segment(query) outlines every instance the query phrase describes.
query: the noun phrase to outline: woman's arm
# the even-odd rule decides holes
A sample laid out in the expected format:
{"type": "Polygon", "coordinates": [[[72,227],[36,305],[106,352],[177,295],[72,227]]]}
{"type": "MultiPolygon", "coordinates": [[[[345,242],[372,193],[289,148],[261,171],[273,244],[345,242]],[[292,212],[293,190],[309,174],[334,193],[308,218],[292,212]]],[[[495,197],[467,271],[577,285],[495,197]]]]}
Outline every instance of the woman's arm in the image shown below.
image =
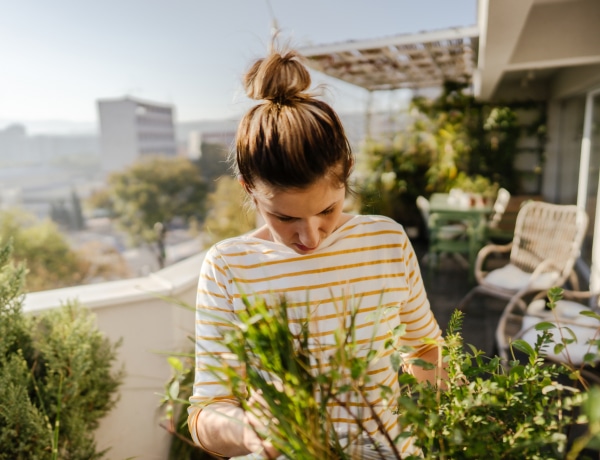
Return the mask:
{"type": "Polygon", "coordinates": [[[441,348],[443,344],[443,340],[440,328],[431,310],[416,255],[410,241],[407,241],[406,262],[406,269],[412,302],[406,305],[405,309],[411,312],[410,316],[403,319],[407,325],[407,336],[414,340],[416,338],[422,339],[427,338],[436,340],[437,346],[431,344],[421,343],[409,358],[419,358],[434,365],[433,369],[426,369],[418,365],[406,365],[406,371],[412,374],[420,382],[429,382],[436,385],[444,386],[444,382],[447,378],[446,365],[441,358],[441,348]]]}
{"type": "Polygon", "coordinates": [[[418,381],[423,382],[427,381],[433,384],[444,387],[443,381],[445,381],[447,377],[445,366],[440,357],[441,350],[438,346],[434,348],[431,348],[422,354],[419,358],[434,365],[435,367],[431,369],[426,369],[418,365],[411,365],[407,366],[407,371],[413,375],[418,381]]]}
{"type": "MultiPolygon", "coordinates": [[[[235,403],[218,401],[201,408],[192,408],[188,421],[191,434],[194,442],[210,453],[225,457],[244,455],[251,453],[260,453],[267,458],[276,458],[279,454],[267,440],[263,440],[256,434],[268,429],[259,418],[245,411],[235,403]]],[[[253,404],[252,397],[248,403],[253,404]]]]}
{"type": "MultiPolygon", "coordinates": [[[[223,383],[223,376],[219,375],[219,367],[240,368],[239,364],[223,343],[223,335],[237,321],[231,300],[234,294],[228,291],[230,284],[231,276],[217,249],[213,247],[207,254],[203,263],[199,279],[196,303],[196,370],[194,392],[190,399],[191,405],[189,411],[188,424],[194,442],[211,453],[226,457],[242,455],[258,452],[275,457],[275,451],[269,443],[261,439],[256,433],[267,432],[266,426],[250,413],[243,410],[227,385],[223,383]]],[[[247,404],[261,404],[261,396],[254,391],[247,404]]]]}

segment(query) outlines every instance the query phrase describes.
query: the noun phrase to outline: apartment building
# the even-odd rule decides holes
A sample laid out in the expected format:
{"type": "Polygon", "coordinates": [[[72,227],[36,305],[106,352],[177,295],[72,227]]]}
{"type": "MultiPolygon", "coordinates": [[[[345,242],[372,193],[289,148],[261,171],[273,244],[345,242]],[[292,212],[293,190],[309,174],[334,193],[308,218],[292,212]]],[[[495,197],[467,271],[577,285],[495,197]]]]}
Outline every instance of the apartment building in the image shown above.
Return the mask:
{"type": "Polygon", "coordinates": [[[144,156],[156,155],[175,156],[177,152],[174,123],[174,109],[171,105],[161,104],[126,97],[124,98],[99,100],[98,105],[102,158],[102,168],[105,173],[122,170],[144,156]]]}

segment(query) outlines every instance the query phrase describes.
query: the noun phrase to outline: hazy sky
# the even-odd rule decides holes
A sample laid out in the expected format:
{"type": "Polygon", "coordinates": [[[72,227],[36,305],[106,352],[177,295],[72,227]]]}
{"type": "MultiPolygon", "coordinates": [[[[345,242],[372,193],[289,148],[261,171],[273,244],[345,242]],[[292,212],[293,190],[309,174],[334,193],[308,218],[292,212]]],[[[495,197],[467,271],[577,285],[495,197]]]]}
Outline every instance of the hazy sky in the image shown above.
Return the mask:
{"type": "MultiPolygon", "coordinates": [[[[129,96],[175,105],[177,122],[234,117],[247,105],[240,84],[241,75],[253,59],[264,54],[268,43],[274,14],[284,38],[296,46],[375,38],[455,27],[476,25],[476,0],[99,0],[0,0],[0,127],[10,122],[28,123],[43,120],[57,120],[97,123],[96,99],[129,96]]],[[[330,102],[339,110],[364,110],[367,92],[345,84],[339,84],[326,80],[331,87],[330,102]]]]}

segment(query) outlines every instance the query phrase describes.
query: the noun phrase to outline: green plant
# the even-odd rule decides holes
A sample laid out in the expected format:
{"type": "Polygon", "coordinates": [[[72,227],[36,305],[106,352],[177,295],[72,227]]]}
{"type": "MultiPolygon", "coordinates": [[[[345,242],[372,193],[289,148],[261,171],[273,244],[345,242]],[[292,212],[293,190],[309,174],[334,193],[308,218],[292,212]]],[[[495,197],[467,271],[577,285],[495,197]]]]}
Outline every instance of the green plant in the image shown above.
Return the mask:
{"type": "Polygon", "coordinates": [[[452,182],[452,187],[464,190],[462,191],[481,195],[487,198],[493,199],[496,195],[499,187],[498,183],[494,183],[488,178],[480,175],[470,176],[461,171],[452,182]]]}
{"type": "Polygon", "coordinates": [[[22,310],[25,269],[23,265],[15,265],[11,260],[11,244],[0,247],[0,460],[58,459],[77,460],[101,459],[105,452],[97,452],[93,434],[99,420],[116,404],[115,394],[122,377],[122,372],[112,370],[118,344],[112,344],[96,329],[93,316],[74,302],[36,315],[25,315],[22,310]]]}
{"type": "Polygon", "coordinates": [[[540,351],[550,342],[550,337],[543,334],[534,348],[518,341],[513,344],[526,353],[526,362],[514,361],[504,368],[499,357],[489,358],[472,346],[469,351],[464,349],[460,333],[461,313],[455,312],[450,322],[443,353],[447,362],[448,379],[444,390],[414,382],[410,376],[402,376],[403,390],[399,402],[399,417],[405,425],[412,427],[411,431],[424,451],[424,458],[433,459],[447,458],[452,459],[486,458],[495,459],[563,459],[567,449],[567,433],[569,426],[576,422],[572,411],[583,402],[583,394],[573,386],[558,381],[569,374],[568,368],[544,362],[540,351]]]}
{"type": "Polygon", "coordinates": [[[167,382],[161,403],[164,412],[163,421],[160,425],[173,436],[168,455],[168,460],[207,460],[215,458],[193,443],[187,424],[187,409],[192,391],[194,380],[194,353],[183,353],[176,355],[169,355],[168,361],[173,371],[171,379],[167,382]]]}
{"type": "MultiPolygon", "coordinates": [[[[195,372],[194,361],[195,351],[188,352],[168,353],[168,362],[172,370],[171,378],[167,381],[160,403],[163,413],[161,426],[172,435],[168,456],[168,460],[210,460],[216,458],[194,444],[187,423],[187,409],[189,405],[189,399],[192,395],[195,372]]],[[[164,300],[171,301],[186,309],[193,311],[194,307],[186,303],[166,298],[164,300]]]]}
{"type": "MultiPolygon", "coordinates": [[[[410,435],[423,452],[420,456],[403,458],[452,459],[486,458],[495,459],[560,459],[568,455],[568,429],[587,420],[585,414],[577,415],[578,408],[583,404],[588,412],[600,409],[600,402],[594,403],[577,384],[578,374],[571,366],[552,364],[542,358],[546,347],[559,345],[548,331],[551,326],[543,323],[538,326],[540,337],[534,346],[522,341],[514,341],[513,347],[523,353],[524,359],[504,364],[499,357],[487,357],[473,346],[464,344],[460,332],[463,313],[456,311],[451,319],[441,352],[448,376],[440,386],[417,382],[411,375],[402,372],[404,347],[394,350],[391,362],[399,372],[400,396],[390,404],[404,430],[395,443],[410,435]]],[[[291,333],[284,300],[275,308],[270,308],[261,300],[246,303],[246,311],[239,314],[239,321],[222,340],[243,366],[244,372],[225,364],[212,370],[238,398],[243,408],[258,416],[278,420],[270,425],[269,439],[287,459],[335,459],[360,458],[350,453],[345,440],[337,430],[326,409],[328,403],[361,398],[369,381],[367,370],[370,361],[378,358],[380,350],[370,350],[366,356],[357,354],[357,345],[353,340],[354,320],[347,329],[338,331],[326,365],[321,356],[310,350],[308,329],[302,328],[295,334],[291,333]],[[250,404],[245,388],[261,393],[267,405],[258,406],[250,404]]],[[[176,377],[168,385],[171,402],[187,406],[187,401],[181,399],[181,386],[175,380],[191,385],[192,372],[179,362],[174,366],[176,377]]],[[[401,458],[398,452],[388,449],[363,433],[370,447],[370,458],[401,458]]],[[[600,437],[600,416],[592,412],[589,433],[575,446],[579,449],[600,437]]],[[[402,327],[392,332],[386,348],[391,349],[404,332],[402,327]]],[[[380,386],[380,392],[384,400],[392,395],[390,387],[380,386]]],[[[550,292],[551,306],[558,298],[556,292],[550,292]]],[[[411,365],[426,365],[416,359],[411,365]]],[[[360,420],[356,420],[359,433],[361,429],[360,420]]]]}
{"type": "Polygon", "coordinates": [[[245,193],[237,180],[230,176],[222,176],[215,181],[215,190],[208,195],[207,200],[207,207],[209,210],[205,219],[203,229],[212,244],[227,238],[243,234],[250,231],[256,227],[256,214],[253,208],[244,205],[245,197],[245,193]]]}
{"type": "MultiPolygon", "coordinates": [[[[394,137],[393,142],[385,144],[370,141],[366,143],[362,153],[366,159],[361,164],[359,192],[361,211],[387,215],[405,224],[418,222],[419,216],[415,203],[418,195],[428,196],[432,193],[450,191],[460,172],[466,176],[486,178],[490,183],[507,189],[513,193],[520,193],[520,172],[515,169],[515,158],[518,153],[518,142],[523,133],[518,118],[519,109],[531,109],[544,113],[543,105],[535,103],[520,103],[509,106],[478,102],[465,92],[463,83],[446,82],[440,96],[434,99],[415,97],[411,103],[410,112],[411,123],[394,137]]],[[[545,120],[542,116],[526,127],[529,135],[535,135],[537,145],[534,149],[537,155],[541,157],[545,140],[545,120]]]]}

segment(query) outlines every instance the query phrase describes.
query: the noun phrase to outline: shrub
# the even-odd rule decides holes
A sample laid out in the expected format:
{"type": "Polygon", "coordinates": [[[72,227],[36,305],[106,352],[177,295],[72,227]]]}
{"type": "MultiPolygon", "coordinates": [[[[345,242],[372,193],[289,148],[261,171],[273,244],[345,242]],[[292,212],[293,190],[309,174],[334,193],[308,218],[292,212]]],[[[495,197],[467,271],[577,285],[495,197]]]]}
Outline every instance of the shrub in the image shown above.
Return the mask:
{"type": "MultiPolygon", "coordinates": [[[[543,358],[543,350],[552,343],[552,337],[542,326],[540,338],[534,347],[518,341],[513,344],[527,356],[523,362],[502,363],[499,357],[488,357],[473,346],[464,344],[460,332],[463,313],[456,311],[451,319],[441,352],[449,375],[441,386],[416,382],[412,376],[401,372],[402,360],[399,349],[394,351],[392,362],[399,372],[400,396],[394,405],[401,424],[407,430],[400,436],[412,436],[416,445],[422,449],[422,456],[402,458],[451,459],[487,458],[492,459],[550,459],[569,458],[569,429],[588,420],[592,421],[584,438],[576,440],[574,450],[600,439],[600,394],[595,398],[582,390],[573,379],[579,376],[568,366],[547,363],[543,358]],[[583,405],[584,415],[577,411],[583,405]]],[[[245,393],[238,390],[245,387],[261,392],[267,404],[267,410],[278,422],[271,425],[270,439],[286,459],[335,459],[360,458],[350,453],[328,417],[325,408],[328,401],[352,400],[352,396],[360,395],[368,381],[367,369],[369,361],[378,357],[373,349],[365,358],[356,355],[356,344],[352,342],[354,323],[349,330],[339,332],[329,366],[318,366],[319,360],[308,351],[306,330],[295,336],[290,332],[285,305],[272,309],[259,301],[247,304],[247,312],[240,314],[240,323],[223,339],[228,348],[244,364],[245,376],[224,364],[213,370],[239,399],[243,407],[261,417],[264,409],[248,405],[245,393]],[[269,375],[276,375],[282,385],[274,385],[269,375]],[[316,374],[310,371],[309,361],[314,369],[328,369],[316,374]]],[[[193,381],[193,362],[191,355],[182,359],[171,357],[170,361],[175,371],[174,376],[169,382],[164,400],[170,409],[169,415],[184,414],[173,426],[180,429],[177,443],[201,455],[192,445],[185,423],[185,410],[193,381]]],[[[401,458],[399,454],[381,446],[364,434],[360,443],[368,445],[369,458],[401,458]]],[[[400,328],[390,335],[389,348],[404,331],[400,328]]],[[[389,396],[389,388],[381,387],[383,399],[389,396]]]]}
{"type": "Polygon", "coordinates": [[[0,247],[0,460],[50,459],[85,460],[102,458],[104,453],[97,451],[93,435],[99,421],[116,403],[115,393],[122,380],[122,372],[112,370],[118,344],[113,344],[96,329],[93,316],[75,302],[34,316],[26,315],[22,312],[25,270],[23,265],[15,265],[11,260],[11,244],[0,247]]]}

